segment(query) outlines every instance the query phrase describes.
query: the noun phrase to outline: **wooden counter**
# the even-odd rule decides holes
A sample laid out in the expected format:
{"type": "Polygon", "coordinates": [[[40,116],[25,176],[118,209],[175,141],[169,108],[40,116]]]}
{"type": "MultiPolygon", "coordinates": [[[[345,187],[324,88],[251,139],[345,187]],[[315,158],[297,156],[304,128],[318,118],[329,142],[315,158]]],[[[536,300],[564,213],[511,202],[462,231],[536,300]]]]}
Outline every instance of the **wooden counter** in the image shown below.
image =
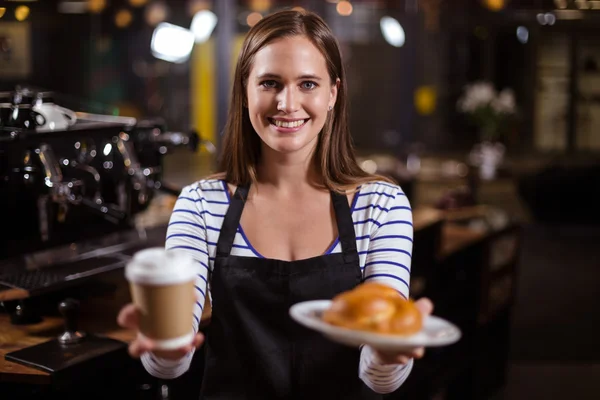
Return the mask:
{"type": "Polygon", "coordinates": [[[442,228],[442,237],[440,253],[440,257],[443,258],[447,257],[457,252],[462,250],[470,245],[486,238],[490,233],[475,230],[458,224],[450,223],[445,223],[442,228]]]}
{"type": "MultiPolygon", "coordinates": [[[[44,316],[42,322],[29,325],[15,325],[11,323],[8,314],[0,314],[0,383],[5,382],[47,385],[51,383],[51,375],[47,372],[6,360],[5,355],[11,352],[42,343],[54,339],[64,331],[64,319],[59,316],[44,316]]],[[[94,334],[107,337],[129,343],[135,338],[135,332],[121,327],[117,323],[116,319],[121,306],[130,302],[129,290],[124,278],[117,278],[115,290],[105,296],[99,297],[92,297],[82,302],[80,311],[81,319],[78,324],[80,330],[94,334]]],[[[205,311],[201,318],[201,328],[210,322],[211,311],[210,307],[205,306],[205,311]]]]}
{"type": "Polygon", "coordinates": [[[6,301],[23,299],[29,297],[29,293],[27,290],[21,289],[16,289],[12,288],[10,289],[4,290],[0,290],[0,301],[6,301]]]}
{"type": "MultiPolygon", "coordinates": [[[[0,382],[13,382],[35,384],[47,384],[51,383],[50,373],[6,360],[4,356],[8,353],[45,342],[55,338],[64,331],[64,321],[62,317],[53,315],[43,316],[43,320],[39,323],[27,325],[15,325],[11,323],[7,314],[0,314],[0,382]]],[[[135,335],[133,331],[121,328],[117,323],[116,318],[122,305],[131,301],[124,279],[111,276],[101,283],[113,284],[115,289],[103,296],[98,297],[92,296],[81,301],[80,312],[81,317],[78,322],[78,328],[83,331],[105,336],[127,343],[134,339],[135,335]]]]}
{"type": "MultiPolygon", "coordinates": [[[[9,361],[4,358],[6,354],[20,349],[39,344],[55,338],[62,332],[64,324],[62,318],[58,317],[45,317],[43,321],[37,324],[20,326],[11,324],[8,315],[0,315],[0,382],[9,382],[35,384],[51,384],[51,379],[50,374],[44,371],[9,361]]],[[[107,328],[99,330],[93,330],[89,329],[91,324],[84,323],[81,329],[86,330],[128,343],[135,337],[135,332],[110,325],[114,325],[106,321],[107,328]]]]}
{"type": "Polygon", "coordinates": [[[434,224],[441,222],[444,218],[443,213],[433,208],[425,207],[420,208],[413,209],[413,225],[414,231],[418,231],[426,228],[434,224]]]}

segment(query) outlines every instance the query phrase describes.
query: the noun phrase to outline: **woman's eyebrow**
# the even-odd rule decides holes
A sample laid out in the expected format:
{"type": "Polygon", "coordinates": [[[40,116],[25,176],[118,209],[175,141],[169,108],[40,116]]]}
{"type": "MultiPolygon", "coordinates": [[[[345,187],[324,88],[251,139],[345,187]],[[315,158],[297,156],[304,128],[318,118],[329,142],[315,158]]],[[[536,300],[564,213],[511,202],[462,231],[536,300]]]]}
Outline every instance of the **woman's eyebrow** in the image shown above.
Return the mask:
{"type": "MultiPolygon", "coordinates": [[[[258,80],[265,79],[281,79],[281,76],[277,74],[267,72],[257,75],[256,79],[258,80]]],[[[317,80],[322,80],[322,78],[314,74],[309,73],[307,74],[302,74],[295,79],[300,80],[306,79],[317,80]]]]}

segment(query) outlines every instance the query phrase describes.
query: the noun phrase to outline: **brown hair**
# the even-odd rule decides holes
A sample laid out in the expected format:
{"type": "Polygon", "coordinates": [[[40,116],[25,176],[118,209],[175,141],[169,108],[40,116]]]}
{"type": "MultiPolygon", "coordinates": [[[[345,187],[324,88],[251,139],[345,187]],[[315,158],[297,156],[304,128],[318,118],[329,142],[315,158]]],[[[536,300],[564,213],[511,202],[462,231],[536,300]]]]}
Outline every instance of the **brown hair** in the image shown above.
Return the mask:
{"type": "Polygon", "coordinates": [[[347,89],[345,72],[338,43],[332,32],[323,19],[314,13],[306,11],[284,10],[267,16],[250,29],[243,43],[236,66],[228,118],[224,131],[224,137],[220,162],[220,177],[234,185],[256,183],[256,167],[260,158],[261,140],[252,127],[246,103],[246,86],[255,54],[274,40],[298,35],[307,37],[319,50],[325,58],[330,79],[332,85],[340,78],[336,104],[319,135],[313,158],[322,177],[324,186],[331,190],[341,192],[375,180],[393,181],[387,178],[369,174],[362,169],[356,161],[347,119],[347,89]]]}

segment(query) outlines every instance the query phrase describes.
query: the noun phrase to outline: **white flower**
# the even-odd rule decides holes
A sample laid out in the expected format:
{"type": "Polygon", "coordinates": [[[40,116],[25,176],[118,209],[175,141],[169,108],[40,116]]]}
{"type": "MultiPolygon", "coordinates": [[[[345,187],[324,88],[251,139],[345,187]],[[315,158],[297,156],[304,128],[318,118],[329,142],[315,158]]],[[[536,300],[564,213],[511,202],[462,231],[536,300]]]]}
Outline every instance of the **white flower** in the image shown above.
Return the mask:
{"type": "Polygon", "coordinates": [[[458,107],[460,111],[468,113],[472,112],[482,107],[485,107],[492,103],[496,97],[496,92],[494,88],[490,83],[484,82],[478,82],[471,85],[467,85],[465,88],[465,93],[458,103],[458,107]]]}
{"type": "Polygon", "coordinates": [[[514,114],[516,106],[514,92],[510,89],[505,89],[500,92],[498,97],[492,102],[492,107],[497,113],[504,114],[514,114]]]}

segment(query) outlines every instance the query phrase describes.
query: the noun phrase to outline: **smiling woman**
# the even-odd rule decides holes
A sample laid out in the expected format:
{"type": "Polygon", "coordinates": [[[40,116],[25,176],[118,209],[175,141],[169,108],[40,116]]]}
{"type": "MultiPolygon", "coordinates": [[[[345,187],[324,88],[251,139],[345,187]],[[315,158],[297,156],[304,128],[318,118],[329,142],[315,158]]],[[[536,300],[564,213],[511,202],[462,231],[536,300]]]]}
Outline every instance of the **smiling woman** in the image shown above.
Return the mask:
{"type": "MultiPolygon", "coordinates": [[[[250,30],[242,46],[236,68],[228,120],[221,157],[221,173],[198,181],[184,188],[175,205],[168,228],[166,248],[187,251],[198,263],[197,291],[199,299],[192,317],[197,330],[205,297],[210,293],[212,316],[206,339],[206,362],[201,399],[367,399],[376,399],[399,388],[411,371],[413,359],[423,356],[423,348],[383,354],[366,345],[359,349],[341,345],[292,321],[289,314],[290,306],[306,301],[332,298],[367,281],[378,282],[408,299],[413,236],[412,211],[403,190],[388,179],[366,173],[357,165],[347,124],[345,74],[338,43],[321,17],[306,11],[281,11],[262,19],[250,30]]],[[[191,355],[205,338],[199,333],[192,343],[168,354],[152,352],[153,344],[137,340],[129,347],[132,355],[141,357],[143,365],[151,374],[161,378],[172,378],[183,374],[190,367],[191,355]]],[[[135,326],[135,313],[125,308],[120,319],[127,326],[135,326]]],[[[414,303],[424,316],[431,312],[431,303],[424,299],[414,303]]]]}
{"type": "Polygon", "coordinates": [[[247,85],[248,98],[247,103],[250,120],[262,142],[262,157],[269,157],[270,152],[281,153],[299,152],[297,157],[309,158],[316,144],[316,140],[327,118],[329,110],[336,103],[338,79],[332,83],[329,78],[325,61],[319,50],[305,36],[294,36],[276,40],[256,53],[247,85]]]}
{"type": "Polygon", "coordinates": [[[355,189],[360,184],[372,181],[374,177],[361,169],[356,162],[353,152],[347,120],[347,93],[344,68],[338,42],[325,22],[315,14],[301,11],[284,11],[272,15],[260,21],[251,29],[242,45],[234,78],[229,116],[225,131],[220,169],[224,172],[229,183],[236,185],[246,182],[256,182],[258,163],[264,152],[269,152],[269,143],[277,143],[291,150],[299,148],[304,150],[296,155],[295,159],[306,159],[310,157],[322,179],[316,183],[339,192],[355,189]],[[281,141],[271,142],[278,136],[270,128],[304,119],[305,125],[297,134],[280,137],[281,141]]]}

